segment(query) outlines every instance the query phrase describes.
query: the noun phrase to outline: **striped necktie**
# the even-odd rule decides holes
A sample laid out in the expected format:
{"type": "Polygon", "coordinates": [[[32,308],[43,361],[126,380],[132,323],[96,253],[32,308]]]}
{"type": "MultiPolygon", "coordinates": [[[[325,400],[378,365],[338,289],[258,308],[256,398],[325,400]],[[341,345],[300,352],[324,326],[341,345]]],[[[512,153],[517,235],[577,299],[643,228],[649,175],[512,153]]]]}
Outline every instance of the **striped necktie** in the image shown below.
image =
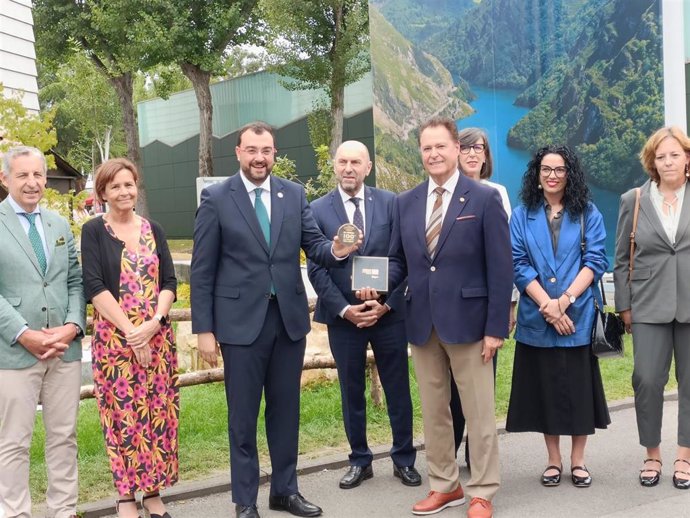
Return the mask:
{"type": "Polygon", "coordinates": [[[29,221],[29,228],[28,237],[34,251],[43,274],[45,274],[47,267],[47,261],[41,238],[35,223],[36,213],[23,213],[23,216],[29,221]]]}
{"type": "Polygon", "coordinates": [[[443,219],[442,200],[445,189],[442,187],[437,187],[433,190],[436,196],[429,221],[426,230],[426,242],[429,255],[433,258],[436,250],[441,230],[443,219]]]}

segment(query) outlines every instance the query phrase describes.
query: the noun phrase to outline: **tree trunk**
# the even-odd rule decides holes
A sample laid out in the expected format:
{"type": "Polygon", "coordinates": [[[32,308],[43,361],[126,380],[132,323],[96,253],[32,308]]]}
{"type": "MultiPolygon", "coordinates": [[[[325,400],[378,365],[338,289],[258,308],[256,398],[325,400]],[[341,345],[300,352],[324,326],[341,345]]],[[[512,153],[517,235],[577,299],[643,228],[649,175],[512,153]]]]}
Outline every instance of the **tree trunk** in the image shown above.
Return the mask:
{"type": "Polygon", "coordinates": [[[138,130],[134,105],[133,104],[133,80],[131,72],[127,72],[122,75],[108,78],[115,89],[121,106],[123,117],[123,123],[127,148],[127,158],[135,164],[139,170],[138,196],[136,207],[136,213],[144,217],[148,217],[149,215],[144,177],[140,161],[140,150],[138,130]]]}
{"type": "Polygon", "coordinates": [[[210,88],[210,80],[211,76],[210,72],[202,70],[196,65],[184,61],[180,66],[185,76],[189,78],[192,83],[198,103],[200,123],[199,138],[199,176],[206,177],[213,176],[212,145],[212,124],[213,110],[211,93],[210,88]]]}
{"type": "Polygon", "coordinates": [[[329,148],[330,156],[334,157],[337,149],[343,141],[343,128],[344,106],[344,88],[342,86],[331,92],[331,117],[332,121],[331,136],[331,140],[329,148]]]}
{"type": "Polygon", "coordinates": [[[343,139],[343,123],[344,101],[345,73],[340,42],[343,29],[344,13],[342,1],[334,9],[334,39],[329,54],[331,65],[331,77],[329,91],[331,98],[331,139],[329,147],[330,156],[334,157],[337,150],[343,139]]]}

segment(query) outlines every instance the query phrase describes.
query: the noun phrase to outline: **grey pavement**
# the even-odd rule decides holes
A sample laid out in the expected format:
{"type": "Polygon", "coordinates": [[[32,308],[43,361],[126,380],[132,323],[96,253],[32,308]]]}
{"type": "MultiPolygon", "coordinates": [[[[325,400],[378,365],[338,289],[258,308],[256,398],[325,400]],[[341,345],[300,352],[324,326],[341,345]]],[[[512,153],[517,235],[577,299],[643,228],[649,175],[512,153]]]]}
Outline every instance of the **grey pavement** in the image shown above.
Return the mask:
{"type": "MultiPolygon", "coordinates": [[[[569,478],[569,440],[563,439],[564,475],[560,487],[543,488],[538,481],[547,461],[542,436],[534,433],[512,434],[501,433],[499,440],[501,460],[502,486],[494,501],[496,518],[550,517],[567,518],[596,517],[619,518],[690,518],[690,491],[675,490],[671,481],[677,430],[678,402],[672,393],[665,403],[662,436],[663,471],[661,483],[656,488],[641,488],[637,478],[645,453],[638,443],[635,416],[629,400],[612,405],[612,425],[606,430],[597,432],[588,442],[586,463],[595,481],[590,489],[575,489],[569,478]]],[[[374,478],[351,490],[340,490],[337,483],[344,472],[343,464],[346,458],[345,453],[299,464],[309,473],[299,476],[300,492],[308,499],[322,507],[326,518],[357,518],[361,517],[392,518],[411,516],[411,506],[418,500],[424,498],[429,490],[424,452],[420,450],[416,465],[423,477],[423,486],[415,488],[405,487],[392,474],[392,461],[379,449],[380,458],[374,462],[374,478]]],[[[231,518],[235,516],[226,475],[218,479],[180,484],[167,493],[173,501],[168,504],[169,513],[175,518],[231,518]]],[[[259,489],[258,506],[262,518],[288,518],[290,514],[268,510],[269,484],[263,484],[259,489]]],[[[87,517],[103,516],[110,501],[81,506],[87,517]]],[[[445,510],[437,515],[441,518],[465,517],[467,505],[445,510]]],[[[469,473],[463,464],[460,474],[463,485],[469,479],[469,473]]]]}

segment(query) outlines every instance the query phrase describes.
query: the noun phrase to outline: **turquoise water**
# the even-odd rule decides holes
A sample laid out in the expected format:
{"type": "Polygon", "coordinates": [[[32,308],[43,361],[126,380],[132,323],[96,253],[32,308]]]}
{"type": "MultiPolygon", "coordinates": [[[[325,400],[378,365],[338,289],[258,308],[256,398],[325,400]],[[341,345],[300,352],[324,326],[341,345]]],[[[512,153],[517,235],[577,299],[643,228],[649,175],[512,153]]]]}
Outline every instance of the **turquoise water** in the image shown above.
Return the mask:
{"type": "MultiPolygon", "coordinates": [[[[517,206],[522,177],[532,154],[525,151],[512,148],[507,145],[508,130],[530,110],[526,108],[515,106],[514,101],[519,92],[512,90],[501,90],[472,86],[472,90],[478,97],[470,104],[477,111],[469,117],[456,121],[460,129],[467,127],[480,127],[488,132],[494,165],[494,170],[491,180],[504,185],[508,192],[512,206],[517,206]]],[[[615,243],[615,234],[618,210],[619,194],[590,186],[593,194],[594,202],[603,215],[607,233],[607,253],[609,257],[609,269],[612,269],[615,243]]]]}

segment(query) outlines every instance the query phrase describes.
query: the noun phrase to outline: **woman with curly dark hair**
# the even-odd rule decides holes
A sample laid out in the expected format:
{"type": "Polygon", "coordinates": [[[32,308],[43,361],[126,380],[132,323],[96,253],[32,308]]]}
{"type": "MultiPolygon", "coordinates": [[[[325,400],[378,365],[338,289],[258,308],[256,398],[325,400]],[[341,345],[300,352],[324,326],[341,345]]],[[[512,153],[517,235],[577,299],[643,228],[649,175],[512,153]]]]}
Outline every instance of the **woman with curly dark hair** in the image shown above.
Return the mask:
{"type": "Polygon", "coordinates": [[[540,478],[544,487],[560,484],[562,467],[560,435],[571,435],[571,480],[576,487],[590,487],[592,478],[584,462],[587,436],[593,434],[596,428],[606,428],[610,421],[598,363],[590,350],[590,336],[595,314],[594,300],[602,301],[596,284],[608,266],[605,250],[605,230],[602,215],[590,200],[590,193],[577,157],[568,146],[547,146],[537,151],[524,175],[520,196],[522,204],[514,210],[510,222],[515,279],[515,283],[521,294],[515,335],[516,345],[512,386],[506,427],[509,432],[538,432],[544,434],[548,458],[547,467],[540,478]]]}

